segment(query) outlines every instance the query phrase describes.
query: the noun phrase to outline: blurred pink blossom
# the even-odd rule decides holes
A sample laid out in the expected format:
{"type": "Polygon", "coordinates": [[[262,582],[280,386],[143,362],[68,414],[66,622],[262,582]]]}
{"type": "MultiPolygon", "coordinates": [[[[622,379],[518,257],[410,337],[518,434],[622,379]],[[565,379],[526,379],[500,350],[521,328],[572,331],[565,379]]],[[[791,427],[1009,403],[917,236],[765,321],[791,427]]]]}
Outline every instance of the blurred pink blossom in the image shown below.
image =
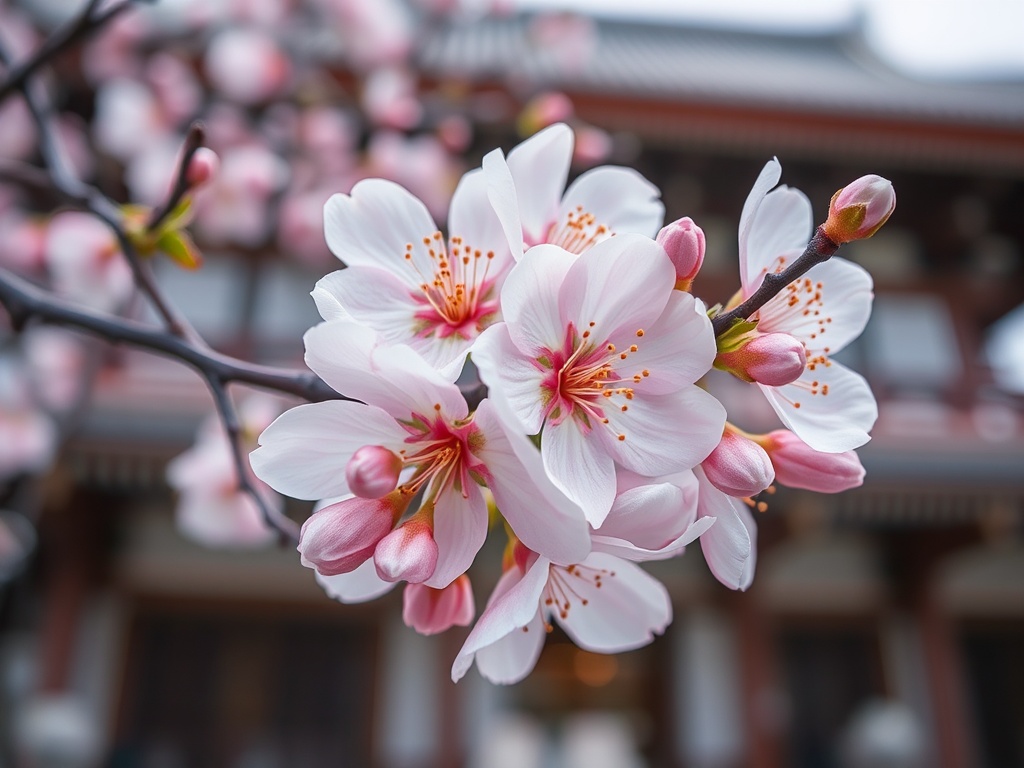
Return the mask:
{"type": "Polygon", "coordinates": [[[146,64],[145,77],[150,84],[168,122],[179,124],[194,118],[202,106],[203,92],[191,68],[186,62],[174,55],[164,52],[158,52],[152,56],[146,64]]]}
{"type": "Polygon", "coordinates": [[[0,219],[0,230],[5,234],[0,240],[0,266],[6,267],[20,273],[33,274],[41,273],[45,266],[45,245],[47,224],[44,220],[27,215],[16,209],[10,209],[0,219]]]}
{"type": "Polygon", "coordinates": [[[405,61],[412,49],[413,26],[411,17],[404,5],[396,0],[318,0],[321,6],[334,17],[337,23],[337,30],[343,41],[345,55],[351,64],[359,69],[368,70],[405,61]]]}
{"type": "Polygon", "coordinates": [[[35,127],[30,113],[24,101],[18,96],[12,96],[0,104],[0,158],[15,160],[23,160],[29,157],[36,148],[36,136],[35,127]]]}
{"type": "Polygon", "coordinates": [[[25,472],[32,473],[42,471],[52,460],[57,444],[57,429],[51,418],[33,404],[29,383],[26,379],[20,361],[5,355],[0,361],[0,480],[25,472]]]}
{"type": "Polygon", "coordinates": [[[580,71],[588,65],[596,49],[598,34],[595,21],[588,16],[566,12],[540,13],[532,19],[529,29],[530,38],[536,48],[552,59],[555,65],[565,73],[572,74],[580,71]]]}
{"type": "Polygon", "coordinates": [[[367,176],[379,176],[399,183],[420,199],[435,218],[442,219],[446,217],[449,199],[461,172],[458,161],[447,151],[436,137],[425,135],[409,137],[390,131],[378,131],[373,136],[368,147],[367,176]]]}
{"type": "Polygon", "coordinates": [[[171,126],[156,97],[149,87],[138,81],[126,78],[118,78],[105,83],[96,92],[96,111],[93,123],[93,134],[100,149],[124,162],[129,161],[140,152],[150,147],[154,141],[170,132],[171,126]]]}
{"type": "Polygon", "coordinates": [[[231,243],[251,247],[259,246],[268,236],[271,223],[267,209],[271,196],[284,187],[288,180],[289,170],[286,162],[264,146],[251,144],[229,150],[221,155],[221,170],[211,183],[196,192],[197,227],[204,237],[218,244],[231,243]]]}
{"type": "Polygon", "coordinates": [[[100,311],[113,312],[123,305],[134,290],[134,282],[130,268],[121,254],[111,231],[101,222],[90,214],[68,211],[54,215],[47,230],[45,245],[45,256],[57,291],[89,307],[100,311]]]}
{"type": "Polygon", "coordinates": [[[35,326],[25,332],[22,337],[28,376],[35,396],[39,403],[51,411],[63,412],[75,405],[84,388],[83,376],[86,362],[85,353],[79,340],[69,332],[55,327],[35,326]]]}
{"type": "Polygon", "coordinates": [[[258,30],[236,28],[220,32],[208,46],[204,62],[207,75],[215,89],[229,98],[244,104],[255,104],[263,102],[275,95],[287,84],[291,74],[291,62],[272,37],[258,30]]]}
{"type": "Polygon", "coordinates": [[[376,124],[386,128],[404,129],[408,130],[418,125],[422,118],[423,109],[416,96],[416,76],[407,69],[392,67],[375,69],[366,79],[362,96],[362,105],[369,119],[376,124]]]}

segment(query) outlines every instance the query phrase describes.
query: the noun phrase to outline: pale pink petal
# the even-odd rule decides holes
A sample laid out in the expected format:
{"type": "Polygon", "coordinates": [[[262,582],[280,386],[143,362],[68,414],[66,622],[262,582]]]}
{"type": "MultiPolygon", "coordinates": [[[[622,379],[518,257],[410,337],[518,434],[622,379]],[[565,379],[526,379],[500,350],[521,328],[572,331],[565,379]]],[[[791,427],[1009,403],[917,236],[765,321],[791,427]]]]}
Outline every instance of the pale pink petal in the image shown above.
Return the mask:
{"type": "Polygon", "coordinates": [[[499,276],[514,263],[508,239],[500,220],[488,198],[487,180],[482,169],[475,169],[463,175],[452,196],[449,213],[448,228],[449,238],[460,237],[466,247],[486,252],[491,251],[495,256],[490,267],[490,276],[499,276]]]}
{"type": "Polygon", "coordinates": [[[712,517],[704,517],[695,519],[675,540],[658,549],[648,549],[639,547],[624,539],[602,536],[595,533],[592,538],[593,544],[593,551],[606,553],[633,562],[644,562],[668,559],[679,556],[685,551],[686,547],[707,531],[717,520],[712,517]]]}
{"type": "Polygon", "coordinates": [[[758,385],[769,401],[784,424],[815,450],[831,453],[839,453],[859,447],[870,440],[869,433],[877,418],[877,404],[869,386],[862,376],[833,360],[827,363],[815,365],[812,371],[810,362],[802,377],[792,384],[776,388],[758,385]]]}
{"type": "Polygon", "coordinates": [[[545,410],[541,386],[545,372],[521,353],[510,338],[508,326],[503,323],[485,330],[473,346],[472,359],[479,371],[481,379],[489,388],[489,398],[496,402],[503,417],[512,429],[521,429],[526,434],[532,435],[541,432],[545,410]]]}
{"type": "Polygon", "coordinates": [[[604,447],[623,467],[640,474],[653,477],[682,471],[694,467],[714,449],[720,440],[726,417],[725,409],[714,397],[698,387],[691,385],[669,395],[636,397],[628,402],[628,412],[614,406],[604,410],[610,424],[597,432],[604,447]]]}
{"type": "MultiPolygon", "coordinates": [[[[249,494],[240,492],[212,495],[200,493],[185,493],[179,500],[175,513],[177,527],[183,535],[205,546],[229,548],[254,548],[268,545],[277,539],[277,532],[265,524],[261,511],[249,494]]],[[[274,494],[277,507],[282,506],[280,498],[274,494]]]]}
{"type": "Polygon", "coordinates": [[[315,573],[316,580],[330,597],[343,603],[360,603],[375,599],[385,594],[394,587],[396,583],[383,581],[378,577],[373,559],[369,559],[353,571],[348,573],[331,576],[325,576],[315,573]]]}
{"type": "Polygon", "coordinates": [[[516,631],[526,635],[539,634],[542,639],[531,641],[537,643],[534,655],[529,665],[517,664],[519,676],[514,679],[493,679],[497,682],[514,682],[529,673],[543,643],[543,632],[522,632],[522,628],[540,618],[539,603],[548,579],[550,563],[545,557],[537,557],[524,574],[515,566],[502,576],[477,622],[457,656],[452,668],[452,680],[456,682],[461,679],[472,664],[475,656],[478,652],[516,631]]]}
{"type": "Polygon", "coordinates": [[[441,413],[449,419],[465,418],[467,411],[465,400],[458,388],[409,347],[401,345],[386,346],[375,331],[359,324],[340,321],[329,321],[316,326],[305,333],[306,364],[326,382],[344,395],[378,406],[399,419],[408,419],[411,412],[433,416],[436,404],[441,404],[441,413]]]}
{"type": "Polygon", "coordinates": [[[481,675],[494,684],[513,684],[522,680],[533,670],[542,651],[547,632],[539,608],[529,623],[511,632],[489,645],[476,652],[476,663],[481,675]]]}
{"type": "Polygon", "coordinates": [[[625,374],[646,370],[651,373],[634,386],[636,390],[652,394],[665,394],[695,382],[710,371],[717,353],[714,333],[703,304],[689,293],[681,291],[673,291],[664,312],[642,338],[631,339],[638,347],[637,352],[630,352],[623,370],[625,374]]]}
{"type": "Polygon", "coordinates": [[[657,550],[674,541],[696,518],[696,494],[685,494],[682,488],[670,483],[657,483],[630,489],[619,493],[605,522],[594,534],[622,539],[644,549],[657,550]]]}
{"type": "Polygon", "coordinates": [[[392,273],[382,269],[354,266],[338,272],[329,283],[324,285],[351,319],[377,331],[386,343],[405,344],[419,353],[430,366],[441,370],[457,363],[460,370],[462,361],[472,342],[455,333],[441,339],[433,333],[419,335],[418,328],[423,322],[417,315],[425,306],[415,301],[408,287],[392,273]]]}
{"type": "Polygon", "coordinates": [[[483,157],[482,169],[488,200],[501,225],[505,238],[509,245],[511,255],[516,262],[523,256],[523,234],[515,183],[506,161],[500,149],[495,149],[483,157]]]}
{"type": "Polygon", "coordinates": [[[596,224],[607,226],[611,233],[637,233],[653,238],[663,224],[664,206],[659,199],[660,195],[658,188],[633,169],[613,166],[603,166],[583,173],[567,189],[562,201],[558,222],[563,221],[568,212],[581,209],[595,217],[596,224]]]}
{"type": "Polygon", "coordinates": [[[746,199],[740,218],[738,241],[739,246],[741,283],[745,287],[749,286],[760,267],[754,269],[752,273],[749,271],[745,255],[748,251],[751,231],[758,208],[766,194],[777,185],[781,176],[782,168],[777,159],[773,158],[764,166],[746,199]]]}
{"type": "Polygon", "coordinates": [[[335,194],[327,202],[324,209],[325,237],[332,252],[348,266],[372,266],[389,270],[401,278],[410,288],[417,290],[422,280],[413,265],[424,275],[432,275],[435,269],[422,242],[422,238],[431,236],[438,229],[423,203],[400,185],[381,179],[366,179],[356,184],[349,195],[335,194]],[[413,245],[411,263],[405,257],[407,244],[413,245]]]}
{"type": "Polygon", "coordinates": [[[813,215],[810,200],[799,190],[783,186],[767,194],[757,210],[750,230],[745,250],[741,249],[740,254],[745,276],[743,283],[744,294],[748,296],[759,286],[765,270],[774,270],[777,265],[776,259],[781,256],[800,256],[807,244],[813,231],[813,215]]]}
{"type": "Polygon", "coordinates": [[[342,305],[339,292],[336,287],[336,283],[347,270],[336,270],[323,277],[316,283],[311,295],[322,318],[326,321],[339,320],[352,322],[353,318],[342,305]]]}
{"type": "Polygon", "coordinates": [[[572,131],[566,124],[555,124],[539,132],[513,149],[508,156],[507,163],[515,183],[523,235],[526,242],[531,245],[545,241],[548,229],[556,215],[568,175],[574,140],[572,131]]]}
{"type": "Polygon", "coordinates": [[[568,272],[578,257],[555,246],[543,244],[529,249],[510,273],[503,286],[501,299],[502,313],[513,341],[523,354],[534,357],[543,349],[553,350],[561,348],[565,338],[566,328],[559,314],[558,303],[559,291],[568,272]]]}
{"type": "Polygon", "coordinates": [[[559,307],[563,329],[571,322],[579,329],[591,328],[593,337],[600,341],[610,339],[620,346],[635,341],[637,333],[654,324],[666,306],[675,282],[674,268],[661,247],[654,241],[639,235],[622,234],[595,245],[568,270],[561,288],[559,307]]]}
{"type": "Polygon", "coordinates": [[[568,418],[560,424],[548,424],[543,433],[541,452],[545,470],[555,485],[583,510],[587,520],[594,527],[600,527],[609,512],[615,497],[615,482],[614,463],[611,455],[600,447],[592,435],[584,435],[575,418],[568,418]]]}
{"type": "Polygon", "coordinates": [[[438,559],[432,576],[424,582],[427,586],[440,589],[445,587],[468,570],[486,537],[488,522],[487,506],[479,487],[473,485],[463,490],[467,496],[451,488],[439,494],[434,513],[434,538],[438,548],[438,559]]]}
{"type": "Polygon", "coordinates": [[[634,649],[647,644],[664,631],[672,619],[671,599],[663,585],[636,565],[604,553],[594,552],[571,574],[567,575],[567,583],[580,599],[572,602],[564,617],[555,612],[555,618],[577,645],[587,650],[604,653],[611,653],[634,649]],[[592,577],[597,572],[602,576],[599,581],[592,577]]]}
{"type": "Polygon", "coordinates": [[[812,289],[821,296],[821,305],[805,305],[812,311],[806,315],[802,311],[793,312],[786,293],[780,294],[759,311],[759,330],[766,333],[776,330],[788,333],[803,342],[811,353],[827,349],[830,354],[836,353],[861,334],[870,316],[873,298],[873,282],[869,273],[860,266],[841,258],[833,257],[828,261],[811,269],[805,277],[812,282],[812,289]]]}
{"type": "Polygon", "coordinates": [[[407,434],[384,410],[356,402],[329,401],[298,406],[285,412],[259,436],[260,447],[250,454],[250,462],[256,476],[281,493],[298,499],[316,499],[349,493],[345,477],[345,463],[356,450],[365,445],[401,446],[407,434]]]}
{"type": "Polygon", "coordinates": [[[523,544],[555,562],[566,564],[578,562],[590,552],[590,540],[586,521],[581,509],[564,497],[545,474],[540,454],[523,434],[504,430],[491,400],[484,400],[476,410],[475,421],[485,439],[484,445],[473,452],[485,463],[489,474],[488,484],[499,510],[523,544]]]}
{"type": "Polygon", "coordinates": [[[756,557],[756,526],[747,506],[741,501],[721,492],[707,481],[698,467],[695,472],[700,484],[698,503],[698,514],[702,519],[715,518],[715,524],[700,537],[702,551],[710,570],[721,583],[733,589],[746,590],[752,582],[756,557]]]}

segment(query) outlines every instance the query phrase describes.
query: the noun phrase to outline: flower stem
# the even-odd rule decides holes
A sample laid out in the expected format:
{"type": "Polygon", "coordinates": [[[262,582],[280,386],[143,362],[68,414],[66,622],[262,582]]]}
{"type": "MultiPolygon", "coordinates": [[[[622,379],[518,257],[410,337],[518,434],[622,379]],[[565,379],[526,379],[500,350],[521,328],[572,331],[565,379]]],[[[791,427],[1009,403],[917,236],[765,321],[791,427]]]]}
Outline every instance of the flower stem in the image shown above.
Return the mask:
{"type": "Polygon", "coordinates": [[[721,313],[712,319],[712,324],[716,337],[726,331],[735,321],[746,320],[791,283],[801,277],[813,267],[830,259],[840,246],[829,238],[819,225],[802,255],[782,272],[766,274],[759,288],[745,301],[728,312],[721,313]]]}

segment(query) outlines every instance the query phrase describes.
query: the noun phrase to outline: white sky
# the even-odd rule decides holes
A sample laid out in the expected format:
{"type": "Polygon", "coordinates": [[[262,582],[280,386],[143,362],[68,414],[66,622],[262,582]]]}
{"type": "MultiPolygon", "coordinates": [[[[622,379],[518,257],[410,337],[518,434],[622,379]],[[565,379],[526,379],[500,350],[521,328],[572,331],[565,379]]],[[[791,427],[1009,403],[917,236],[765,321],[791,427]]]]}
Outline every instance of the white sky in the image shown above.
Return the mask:
{"type": "Polygon", "coordinates": [[[562,8],[609,16],[718,22],[744,28],[792,29],[810,30],[833,27],[861,12],[865,14],[868,39],[882,57],[894,66],[911,74],[940,77],[1003,76],[1024,77],[1024,0],[515,0],[523,8],[562,8]]]}

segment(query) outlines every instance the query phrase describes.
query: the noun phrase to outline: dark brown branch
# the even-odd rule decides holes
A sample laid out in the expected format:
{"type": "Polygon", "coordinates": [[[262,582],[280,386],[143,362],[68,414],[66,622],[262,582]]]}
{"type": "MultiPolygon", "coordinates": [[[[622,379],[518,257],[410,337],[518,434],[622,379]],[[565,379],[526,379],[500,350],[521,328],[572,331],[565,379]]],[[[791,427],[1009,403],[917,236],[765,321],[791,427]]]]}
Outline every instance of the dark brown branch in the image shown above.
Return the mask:
{"type": "Polygon", "coordinates": [[[5,270],[0,268],[0,303],[6,307],[16,327],[23,327],[33,316],[49,323],[81,329],[112,342],[126,344],[177,359],[191,366],[206,378],[224,382],[236,381],[297,396],[310,401],[345,399],[311,372],[252,364],[227,356],[205,347],[199,348],[187,341],[164,330],[141,323],[73,306],[5,270]]]}
{"type": "Polygon", "coordinates": [[[23,88],[27,81],[37,70],[63,51],[100,28],[111,19],[134,3],[136,0],[124,0],[95,15],[93,13],[100,0],[89,0],[83,9],[76,17],[60,28],[46,40],[32,56],[12,67],[5,80],[0,86],[0,102],[17,90],[23,88]]]}
{"type": "Polygon", "coordinates": [[[172,211],[176,208],[191,186],[188,181],[188,174],[191,161],[197,150],[202,147],[205,139],[205,132],[202,124],[197,121],[191,124],[185,138],[182,157],[176,175],[175,183],[168,198],[161,207],[155,209],[147,224],[147,228],[151,231],[155,230],[172,211]]]}
{"type": "Polygon", "coordinates": [[[830,259],[840,246],[830,239],[819,225],[802,255],[781,273],[768,273],[759,287],[748,299],[730,311],[719,314],[712,319],[712,324],[716,337],[726,331],[736,320],[746,320],[791,283],[801,277],[813,267],[830,259]]]}
{"type": "Polygon", "coordinates": [[[236,408],[231,400],[224,382],[216,378],[207,376],[207,383],[215,400],[220,416],[231,446],[233,461],[239,489],[249,495],[257,505],[266,524],[278,532],[283,543],[297,544],[299,540],[299,526],[292,520],[271,507],[250,478],[250,473],[242,445],[242,431],[236,408]]]}

